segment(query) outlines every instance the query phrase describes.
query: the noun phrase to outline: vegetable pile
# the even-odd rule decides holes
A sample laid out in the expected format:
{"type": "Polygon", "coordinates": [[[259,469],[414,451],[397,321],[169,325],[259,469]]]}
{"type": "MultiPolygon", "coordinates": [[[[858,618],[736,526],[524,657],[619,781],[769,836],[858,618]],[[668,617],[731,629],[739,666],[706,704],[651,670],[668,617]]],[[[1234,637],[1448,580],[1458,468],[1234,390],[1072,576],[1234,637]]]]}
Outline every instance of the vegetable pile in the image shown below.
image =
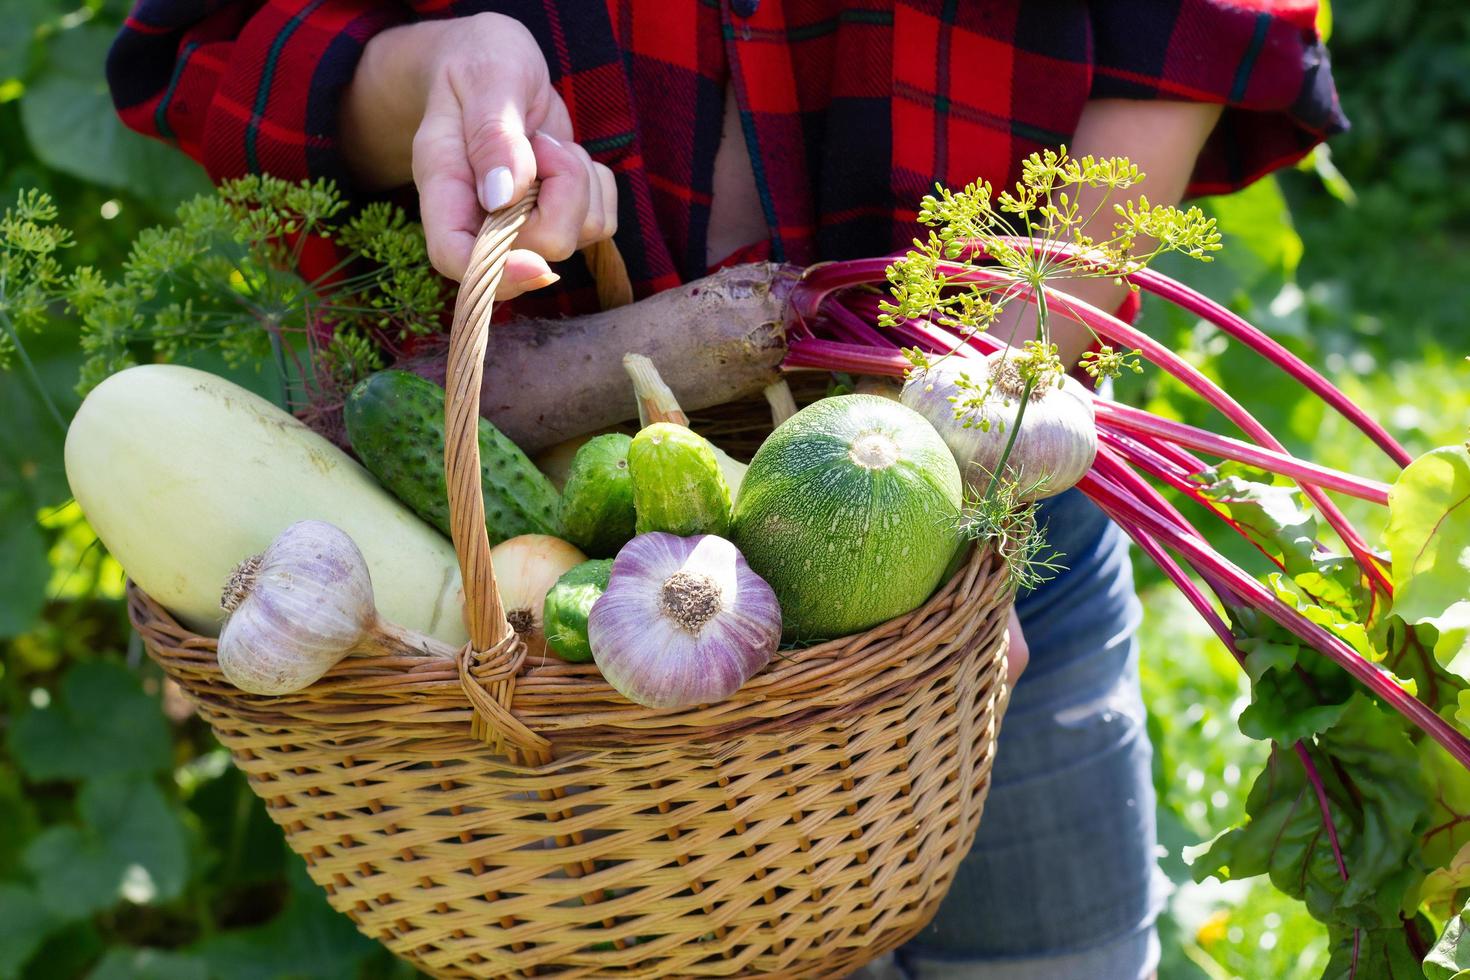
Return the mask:
{"type": "MultiPolygon", "coordinates": [[[[592,663],[629,700],[663,709],[726,699],[790,643],[817,642],[865,629],[922,605],[973,541],[997,548],[1019,588],[1041,585],[1065,559],[1051,553],[1033,505],[1075,485],[1128,533],[1233,653],[1252,684],[1240,729],[1273,745],[1242,820],[1193,857],[1197,877],[1268,876],[1329,928],[1332,977],[1454,976],[1447,964],[1470,961],[1463,923],[1470,875],[1470,447],[1452,445],[1412,460],[1389,433],[1301,360],[1228,309],[1147,266],[1166,251],[1208,261],[1221,236],[1200,211],[1128,203],[1106,239],[1088,232],[1111,195],[1143,179],[1126,160],[1069,159],[1064,151],[1034,155],[1013,192],[976,185],[924,199],[919,216],[931,233],[903,255],[823,264],[801,274],[773,265],[744,266],[620,312],[498,327],[487,370],[480,441],[487,527],[510,620],[534,656],[592,663]],[[1233,395],[1141,330],[1065,294],[1066,279],[1111,278],[1178,306],[1250,349],[1353,423],[1402,470],[1391,486],[1294,457],[1233,395]],[[747,467],[695,430],[647,355],[651,352],[693,409],[766,390],[777,424],[747,467]],[[1120,405],[1088,388],[1148,363],[1179,380],[1237,431],[1227,436],[1120,405]],[[837,374],[843,390],[798,411],[773,368],[837,374]],[[1196,522],[1212,519],[1241,534],[1261,557],[1245,568],[1216,551],[1196,522]],[[1071,372],[1051,338],[1055,316],[1081,323],[1096,341],[1071,372]],[[1383,507],[1378,536],[1359,531],[1332,495],[1383,507]],[[529,362],[549,356],[556,384],[521,384],[529,362]],[[673,321],[687,329],[677,347],[662,340],[673,321]],[[607,345],[634,352],[617,366],[607,345]],[[638,411],[638,428],[609,430],[638,411]]],[[[330,438],[314,435],[285,412],[200,371],[162,365],[127,369],[100,383],[78,414],[67,443],[68,477],[93,526],[138,584],[196,631],[220,629],[219,591],[238,562],[241,600],[221,635],[220,659],[243,690],[276,695],[311,683],[344,655],[375,655],[385,634],[430,657],[463,643],[457,563],[446,540],[443,447],[442,358],[413,342],[443,299],[420,288],[398,224],[379,214],[337,236],[392,248],[376,273],[353,273],[336,293],[383,307],[383,317],[349,316],[335,339],[303,323],[300,345],[278,329],[294,315],[283,305],[264,314],[265,352],[284,365],[302,347],[311,356],[293,407],[330,438]],[[293,581],[287,604],[312,587],[340,593],[300,624],[269,609],[280,582],[259,573],[295,560],[322,573],[293,581]],[[346,439],[366,470],[332,444],[346,439]],[[409,371],[382,370],[385,354],[409,371]]],[[[120,324],[156,319],[155,345],[171,353],[166,327],[187,309],[163,292],[188,278],[152,274],[146,296],[78,272],[69,290],[98,340],[89,383],[133,355],[120,324]]],[[[315,225],[303,218],[264,224],[233,262],[259,296],[287,296],[269,242],[315,225]]],[[[331,217],[319,185],[291,198],[268,180],[254,188],[277,213],[331,217]]],[[[187,216],[194,239],[225,222],[221,212],[198,208],[187,216]]],[[[206,279],[231,265],[196,260],[187,272],[206,279]]]]}
{"type": "Polygon", "coordinates": [[[1243,733],[1272,742],[1271,758],[1250,792],[1245,819],[1193,856],[1194,875],[1233,879],[1265,874],[1327,926],[1332,945],[1328,977],[1452,976],[1470,957],[1461,918],[1470,890],[1470,523],[1470,446],[1443,447],[1414,461],[1383,428],[1310,367],[1230,310],[1145,266],[1164,250],[1208,260],[1220,237],[1202,213],[1137,203],[1118,208],[1112,239],[1099,240],[1082,232],[1092,216],[1078,202],[1133,185],[1142,176],[1124,160],[1068,159],[1064,151],[1031,157],[1014,193],[976,185],[924,199],[921,217],[932,233],[903,256],[823,264],[796,287],[788,367],[909,378],[902,398],[932,419],[966,467],[971,531],[1004,547],[1019,581],[1033,585],[1049,572],[1043,533],[1028,518],[1029,501],[1055,492],[1071,479],[1163,570],[1241,664],[1251,681],[1252,699],[1239,718],[1243,733]],[[1237,400],[1180,357],[1135,328],[1056,289],[1049,282],[1082,277],[1112,277],[1179,306],[1247,347],[1353,423],[1402,470],[1392,487],[1293,457],[1237,400]],[[1080,366],[1099,381],[1150,362],[1186,385],[1246,438],[1222,436],[1089,395],[1067,379],[1049,337],[1049,316],[1060,314],[1083,324],[1097,341],[1080,366]],[[1255,575],[1216,552],[1182,508],[1224,521],[1261,552],[1263,571],[1255,575]],[[1386,507],[1386,522],[1376,549],[1328,494],[1332,492],[1386,507]],[[1035,326],[1020,346],[1008,346],[986,331],[1013,305],[1030,304],[1035,326]],[[1001,356],[1016,367],[1003,373],[995,368],[1001,356]]]}

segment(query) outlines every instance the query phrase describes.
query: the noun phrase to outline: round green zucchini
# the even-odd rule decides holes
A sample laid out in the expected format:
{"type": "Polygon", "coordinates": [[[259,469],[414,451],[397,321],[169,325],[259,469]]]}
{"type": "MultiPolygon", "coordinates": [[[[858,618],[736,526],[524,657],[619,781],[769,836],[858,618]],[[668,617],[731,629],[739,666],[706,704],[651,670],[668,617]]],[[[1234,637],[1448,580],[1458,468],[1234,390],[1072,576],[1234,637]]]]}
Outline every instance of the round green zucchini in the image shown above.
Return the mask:
{"type": "Polygon", "coordinates": [[[782,607],[786,640],[812,642],[852,634],[913,610],[931,596],[960,546],[961,476],[952,454],[935,429],[918,413],[889,399],[870,395],[846,395],[821,399],[786,421],[762,444],[750,466],[735,506],[731,537],[753,569],[773,587],[782,607]]]}

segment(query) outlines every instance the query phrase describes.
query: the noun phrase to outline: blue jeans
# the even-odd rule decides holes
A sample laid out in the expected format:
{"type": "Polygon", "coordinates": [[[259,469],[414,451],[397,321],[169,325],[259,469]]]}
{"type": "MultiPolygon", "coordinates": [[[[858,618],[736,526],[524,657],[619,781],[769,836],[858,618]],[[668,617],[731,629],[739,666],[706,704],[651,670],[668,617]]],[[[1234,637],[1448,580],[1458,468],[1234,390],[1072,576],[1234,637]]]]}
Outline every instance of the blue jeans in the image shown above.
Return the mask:
{"type": "Polygon", "coordinates": [[[1142,612],[1133,587],[1126,536],[1076,489],[1044,502],[1040,509],[1050,545],[1061,553],[1067,569],[1018,601],[1017,609],[1030,650],[1030,665],[1018,682],[1003,722],[991,786],[976,841],[932,923],[896,954],[886,973],[921,980],[1069,980],[1137,980],[1156,968],[1159,948],[1153,925],[1167,888],[1156,866],[1155,798],[1151,776],[1151,756],[1139,687],[1136,630],[1142,612]]]}

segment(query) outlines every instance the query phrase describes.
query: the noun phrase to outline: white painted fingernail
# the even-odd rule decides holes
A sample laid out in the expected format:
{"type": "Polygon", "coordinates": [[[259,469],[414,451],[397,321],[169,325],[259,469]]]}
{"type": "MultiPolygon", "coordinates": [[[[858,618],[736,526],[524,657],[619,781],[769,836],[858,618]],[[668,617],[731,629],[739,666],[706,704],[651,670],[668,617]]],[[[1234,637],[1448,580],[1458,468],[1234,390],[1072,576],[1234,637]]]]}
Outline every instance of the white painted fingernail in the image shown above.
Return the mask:
{"type": "Polygon", "coordinates": [[[511,201],[514,191],[514,179],[508,168],[500,165],[487,173],[484,179],[481,196],[481,202],[486,211],[493,212],[505,207],[511,201]]]}
{"type": "Polygon", "coordinates": [[[545,131],[538,131],[537,134],[559,148],[562,145],[560,141],[545,131]]]}

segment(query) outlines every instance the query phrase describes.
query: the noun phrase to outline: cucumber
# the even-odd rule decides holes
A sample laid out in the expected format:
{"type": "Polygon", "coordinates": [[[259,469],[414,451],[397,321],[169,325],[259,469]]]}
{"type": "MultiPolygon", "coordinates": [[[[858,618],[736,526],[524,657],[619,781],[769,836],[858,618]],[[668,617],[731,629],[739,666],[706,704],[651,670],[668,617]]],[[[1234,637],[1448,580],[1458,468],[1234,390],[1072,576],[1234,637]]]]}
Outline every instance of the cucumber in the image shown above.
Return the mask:
{"type": "Polygon", "coordinates": [[[588,618],[593,605],[602,595],[608,584],[613,564],[612,558],[581,563],[564,573],[546,595],[543,610],[543,630],[548,648],[563,660],[575,663],[591,662],[593,657],[588,636],[588,618]]]}
{"type": "Polygon", "coordinates": [[[684,426],[659,421],[643,428],[632,440],[628,453],[636,514],[636,530],[639,534],[662,531],[681,536],[701,534],[728,535],[732,506],[730,490],[711,445],[701,436],[684,426]]]}
{"type": "MultiPolygon", "coordinates": [[[[375,373],[357,385],[347,399],[344,416],[349,441],[361,462],[381,483],[423,519],[448,535],[450,524],[444,465],[444,390],[432,382],[408,372],[392,370],[375,373]]],[[[481,418],[478,433],[487,531],[492,545],[522,534],[557,535],[559,498],[554,487],[521,450],[489,422],[481,418]]]]}
{"type": "Polygon", "coordinates": [[[559,517],[564,537],[595,558],[612,557],[635,534],[635,513],[632,478],[629,469],[628,454],[632,439],[625,434],[614,433],[597,436],[579,448],[573,460],[562,497],[559,517]]]}

